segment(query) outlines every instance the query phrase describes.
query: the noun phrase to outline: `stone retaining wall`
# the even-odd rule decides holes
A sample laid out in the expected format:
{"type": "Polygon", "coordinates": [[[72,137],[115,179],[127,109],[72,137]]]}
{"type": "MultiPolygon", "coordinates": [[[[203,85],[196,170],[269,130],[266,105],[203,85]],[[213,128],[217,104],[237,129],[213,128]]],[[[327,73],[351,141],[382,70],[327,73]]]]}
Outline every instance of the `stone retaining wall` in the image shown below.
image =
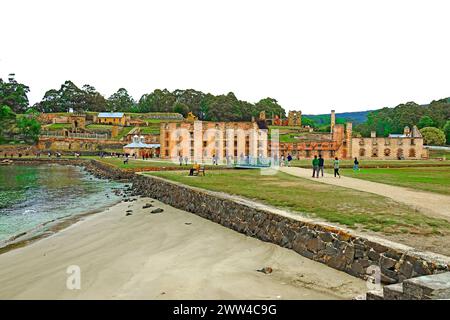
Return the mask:
{"type": "Polygon", "coordinates": [[[381,281],[386,284],[397,283],[409,278],[443,272],[450,270],[450,258],[435,254],[418,251],[409,247],[382,239],[358,235],[344,229],[337,228],[328,224],[307,219],[298,215],[276,209],[225,194],[203,190],[168,181],[162,178],[137,174],[133,180],[133,189],[135,194],[155,198],[174,207],[193,213],[244,234],[291,249],[303,256],[360,278],[367,279],[374,268],[381,271],[381,281]]]}

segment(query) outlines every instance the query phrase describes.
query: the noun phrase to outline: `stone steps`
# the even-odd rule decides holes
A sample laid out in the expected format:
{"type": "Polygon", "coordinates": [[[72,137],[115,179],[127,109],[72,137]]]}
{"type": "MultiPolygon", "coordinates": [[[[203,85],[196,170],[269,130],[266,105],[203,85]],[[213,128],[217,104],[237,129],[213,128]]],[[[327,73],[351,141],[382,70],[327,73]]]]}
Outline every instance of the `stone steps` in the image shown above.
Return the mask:
{"type": "Polygon", "coordinates": [[[366,297],[367,300],[431,300],[450,299],[450,272],[445,272],[445,273],[423,276],[405,280],[401,283],[392,284],[383,287],[383,290],[373,291],[367,292],[366,297]]]}

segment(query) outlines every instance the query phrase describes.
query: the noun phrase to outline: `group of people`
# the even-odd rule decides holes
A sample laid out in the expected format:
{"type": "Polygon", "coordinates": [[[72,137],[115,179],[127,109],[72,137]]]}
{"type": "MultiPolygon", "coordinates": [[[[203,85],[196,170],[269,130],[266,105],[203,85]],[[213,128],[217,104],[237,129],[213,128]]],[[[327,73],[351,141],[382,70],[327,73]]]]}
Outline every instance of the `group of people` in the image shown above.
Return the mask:
{"type": "MultiPolygon", "coordinates": [[[[319,172],[323,178],[324,174],[324,159],[321,154],[320,156],[315,155],[313,160],[312,161],[313,172],[312,177],[315,178],[319,178],[319,172]]],[[[340,160],[336,156],[333,161],[334,177],[341,177],[339,170],[340,168],[340,160]]],[[[353,163],[353,170],[355,171],[359,171],[359,162],[357,158],[355,156],[353,163]]]]}
{"type": "Polygon", "coordinates": [[[280,166],[285,166],[290,167],[290,164],[293,159],[291,155],[292,154],[288,154],[286,158],[283,154],[281,157],[280,166]]]}

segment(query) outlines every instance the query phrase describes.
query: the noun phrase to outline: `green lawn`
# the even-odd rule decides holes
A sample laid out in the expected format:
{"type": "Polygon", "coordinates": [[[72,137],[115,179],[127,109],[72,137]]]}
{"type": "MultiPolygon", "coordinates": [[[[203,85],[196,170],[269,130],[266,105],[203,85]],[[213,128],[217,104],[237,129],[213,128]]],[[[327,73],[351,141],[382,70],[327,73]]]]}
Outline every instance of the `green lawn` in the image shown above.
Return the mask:
{"type": "Polygon", "coordinates": [[[72,128],[72,125],[69,123],[56,123],[45,126],[41,129],[45,130],[56,131],[64,129],[68,129],[72,128]]]}
{"type": "MultiPolygon", "coordinates": [[[[381,167],[379,168],[388,167],[415,167],[439,165],[445,165],[450,166],[450,156],[447,161],[431,160],[359,160],[360,166],[361,168],[368,167],[381,167]]],[[[292,160],[291,165],[300,167],[309,168],[311,167],[312,159],[302,159],[300,160],[292,160]]],[[[353,167],[353,160],[348,160],[340,160],[341,167],[353,167]]],[[[332,160],[325,160],[325,167],[332,167],[332,160]]]]}
{"type": "Polygon", "coordinates": [[[445,158],[450,160],[450,151],[444,150],[430,150],[429,152],[429,156],[431,159],[442,158],[440,159],[445,158]]]}
{"type": "Polygon", "coordinates": [[[129,159],[129,163],[127,164],[123,164],[123,159],[121,158],[100,158],[96,160],[98,160],[102,162],[110,164],[118,167],[122,169],[134,169],[139,168],[162,167],[173,167],[179,165],[173,163],[169,161],[149,160],[137,160],[130,158],[129,159]]]}
{"type": "MultiPolygon", "coordinates": [[[[450,195],[450,167],[415,167],[413,168],[373,168],[363,169],[355,172],[351,169],[341,169],[342,174],[345,176],[394,185],[427,191],[440,193],[450,195]]],[[[331,169],[327,171],[331,173],[331,169]]]]}
{"type": "Polygon", "coordinates": [[[100,132],[111,132],[112,130],[113,125],[99,124],[91,124],[86,126],[86,129],[93,131],[100,132]]]}
{"type": "Polygon", "coordinates": [[[125,127],[123,128],[122,128],[118,134],[119,135],[115,138],[118,140],[119,140],[127,135],[134,127],[125,127]]]}
{"type": "MultiPolygon", "coordinates": [[[[147,160],[143,160],[131,158],[129,158],[129,164],[123,164],[123,158],[98,158],[97,160],[110,164],[122,169],[126,169],[153,168],[157,167],[158,168],[169,167],[173,168],[174,167],[180,167],[178,162],[174,163],[170,161],[166,160],[152,159],[147,160]]],[[[189,172],[189,169],[193,166],[188,164],[188,166],[183,165],[181,168],[185,171],[182,172],[189,172]]],[[[206,169],[213,167],[212,165],[205,165],[206,169]]],[[[216,167],[221,167],[219,166],[213,166],[216,167]]]]}
{"type": "Polygon", "coordinates": [[[147,174],[155,175],[196,187],[238,195],[278,207],[301,213],[307,216],[318,217],[330,222],[339,223],[348,227],[390,233],[433,234],[446,233],[450,231],[450,223],[445,220],[427,217],[407,206],[381,196],[349,189],[324,184],[296,177],[280,172],[273,175],[261,175],[259,170],[219,170],[207,172],[206,177],[189,177],[186,172],[173,171],[153,172],[147,174]]]}
{"type": "Polygon", "coordinates": [[[160,129],[159,124],[158,126],[154,126],[140,127],[140,133],[143,134],[156,134],[156,135],[160,133],[160,129]]]}

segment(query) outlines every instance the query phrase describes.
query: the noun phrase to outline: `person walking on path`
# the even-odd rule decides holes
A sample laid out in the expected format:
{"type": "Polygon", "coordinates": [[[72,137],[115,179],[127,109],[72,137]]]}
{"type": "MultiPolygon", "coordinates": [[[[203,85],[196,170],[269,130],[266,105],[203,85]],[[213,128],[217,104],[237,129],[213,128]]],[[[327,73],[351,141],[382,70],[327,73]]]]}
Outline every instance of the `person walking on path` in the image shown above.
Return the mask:
{"type": "Polygon", "coordinates": [[[319,172],[320,172],[322,177],[324,177],[324,160],[322,156],[323,155],[319,155],[319,162],[318,166],[319,166],[317,174],[317,178],[319,178],[319,172]]]}
{"type": "Polygon", "coordinates": [[[340,163],[337,156],[336,158],[335,156],[334,165],[334,177],[338,176],[339,178],[341,177],[339,171],[339,163],[340,163]]]}
{"type": "Polygon", "coordinates": [[[288,154],[287,161],[287,166],[290,167],[290,162],[292,161],[292,157],[291,154],[288,154]]]}
{"type": "Polygon", "coordinates": [[[359,162],[356,156],[354,159],[353,171],[359,171],[359,162]]]}
{"type": "Polygon", "coordinates": [[[319,162],[319,158],[318,160],[317,155],[315,155],[313,161],[312,159],[313,172],[312,177],[314,178],[317,172],[317,179],[318,177],[319,162]]]}
{"type": "Polygon", "coordinates": [[[179,165],[182,166],[183,164],[183,156],[181,155],[179,155],[179,165]]]}

